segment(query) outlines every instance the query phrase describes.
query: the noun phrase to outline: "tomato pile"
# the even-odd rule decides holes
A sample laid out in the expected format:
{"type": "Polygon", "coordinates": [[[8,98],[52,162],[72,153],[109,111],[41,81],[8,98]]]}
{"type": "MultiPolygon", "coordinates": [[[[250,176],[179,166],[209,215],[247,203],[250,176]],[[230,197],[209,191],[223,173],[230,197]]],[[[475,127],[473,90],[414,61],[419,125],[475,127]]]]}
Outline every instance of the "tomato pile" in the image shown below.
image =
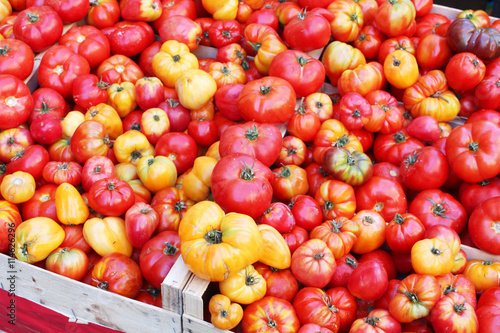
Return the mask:
{"type": "Polygon", "coordinates": [[[128,297],[161,306],[160,285],[179,255],[195,276],[218,283],[218,292],[208,304],[212,324],[221,329],[240,327],[243,332],[470,332],[498,332],[500,328],[500,261],[469,260],[460,244],[476,247],[491,254],[500,256],[500,20],[492,22],[484,11],[463,10],[455,19],[431,12],[432,0],[120,0],[8,0],[0,0],[0,251],[59,274],[128,297]],[[39,88],[31,92],[25,82],[34,69],[35,59],[41,60],[37,72],[39,88]],[[63,34],[63,25],[86,18],[87,25],[73,27],[63,34]]]}

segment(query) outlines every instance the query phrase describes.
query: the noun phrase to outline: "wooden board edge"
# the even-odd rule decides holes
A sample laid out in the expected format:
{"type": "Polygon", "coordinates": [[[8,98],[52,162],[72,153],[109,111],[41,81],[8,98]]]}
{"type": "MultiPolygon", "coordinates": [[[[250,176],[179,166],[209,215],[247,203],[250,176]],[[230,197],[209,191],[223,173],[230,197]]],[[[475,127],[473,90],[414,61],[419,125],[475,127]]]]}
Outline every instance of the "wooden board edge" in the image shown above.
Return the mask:
{"type": "Polygon", "coordinates": [[[210,281],[205,280],[193,275],[189,282],[187,284],[183,292],[183,314],[191,315],[202,320],[204,315],[204,308],[203,295],[207,289],[210,283],[210,281]]]}
{"type": "Polygon", "coordinates": [[[161,285],[162,300],[163,308],[167,310],[172,311],[179,314],[182,314],[183,308],[183,290],[186,285],[191,278],[192,274],[186,266],[183,261],[182,256],[179,256],[175,263],[172,267],[169,273],[165,278],[161,285]]]}
{"type": "MultiPolygon", "coordinates": [[[[463,11],[463,10],[442,5],[437,4],[433,4],[432,8],[431,13],[436,13],[441,14],[451,19],[455,19],[458,14],[463,11]]],[[[490,21],[493,22],[497,20],[498,20],[498,18],[490,16],[490,21]]]]}
{"type": "Polygon", "coordinates": [[[500,255],[495,255],[481,250],[476,248],[465,245],[461,245],[461,249],[466,253],[468,261],[469,260],[474,260],[474,259],[486,261],[500,261],[500,255]]]}
{"type": "Polygon", "coordinates": [[[169,311],[90,286],[26,263],[17,260],[13,262],[5,254],[0,254],[0,282],[6,285],[7,274],[15,274],[15,294],[19,296],[46,307],[78,322],[90,322],[125,332],[161,332],[180,333],[182,329],[182,319],[180,314],[169,311]]]}
{"type": "Polygon", "coordinates": [[[183,325],[183,331],[187,333],[201,333],[199,332],[208,333],[233,333],[232,331],[226,330],[220,330],[215,327],[209,322],[204,321],[203,319],[199,319],[193,316],[188,315],[184,314],[182,319],[183,325]]]}

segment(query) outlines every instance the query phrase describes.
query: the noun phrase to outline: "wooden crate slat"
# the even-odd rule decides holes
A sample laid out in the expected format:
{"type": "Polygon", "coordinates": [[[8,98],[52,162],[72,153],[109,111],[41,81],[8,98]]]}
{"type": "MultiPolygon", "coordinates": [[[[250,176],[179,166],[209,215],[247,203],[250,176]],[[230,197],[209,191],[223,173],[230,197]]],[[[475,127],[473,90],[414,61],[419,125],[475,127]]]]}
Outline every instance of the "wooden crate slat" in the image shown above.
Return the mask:
{"type": "MultiPolygon", "coordinates": [[[[441,5],[435,4],[434,4],[431,11],[432,13],[436,13],[441,14],[451,19],[455,19],[458,14],[464,10],[449,7],[441,5]]],[[[490,16],[490,21],[492,22],[497,20],[498,18],[490,16]]]]}
{"type": "Polygon", "coordinates": [[[477,260],[492,261],[500,261],[500,255],[494,255],[486,252],[479,249],[475,248],[465,245],[461,245],[461,248],[467,255],[468,260],[479,259],[477,260]]]}
{"type": "Polygon", "coordinates": [[[204,312],[204,308],[203,295],[207,289],[210,283],[210,281],[205,280],[198,277],[193,274],[191,279],[186,286],[183,292],[184,314],[190,315],[203,320],[204,312]]]}
{"type": "Polygon", "coordinates": [[[179,256],[176,262],[172,267],[169,273],[164,280],[161,285],[163,308],[170,311],[180,314],[182,314],[183,308],[182,296],[183,290],[186,285],[191,278],[192,274],[189,270],[185,265],[181,255],[179,256]]]}
{"type": "Polygon", "coordinates": [[[193,316],[185,314],[183,316],[183,331],[186,333],[201,333],[199,332],[208,333],[233,333],[232,331],[226,330],[220,330],[214,327],[211,323],[203,321],[203,319],[199,319],[193,316]]]}
{"type": "MultiPolygon", "coordinates": [[[[124,332],[161,332],[180,333],[182,329],[181,315],[170,311],[143,303],[109,292],[105,291],[65,277],[26,263],[15,260],[16,280],[16,294],[29,300],[49,308],[70,318],[75,318],[80,321],[97,323],[124,332]]],[[[0,254],[0,281],[5,281],[7,272],[11,270],[8,266],[8,259],[6,255],[0,254]]]]}

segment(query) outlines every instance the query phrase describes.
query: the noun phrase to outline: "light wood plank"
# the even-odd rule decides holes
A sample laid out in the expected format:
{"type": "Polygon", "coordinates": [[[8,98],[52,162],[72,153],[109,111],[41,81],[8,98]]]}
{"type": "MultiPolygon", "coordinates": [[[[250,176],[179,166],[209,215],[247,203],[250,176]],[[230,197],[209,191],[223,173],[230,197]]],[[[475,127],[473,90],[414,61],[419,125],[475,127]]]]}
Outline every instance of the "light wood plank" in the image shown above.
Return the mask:
{"type": "Polygon", "coordinates": [[[232,333],[232,331],[226,330],[220,330],[216,328],[210,323],[189,315],[184,314],[183,317],[183,329],[185,333],[224,333],[222,332],[228,333],[232,333]]]}
{"type": "Polygon", "coordinates": [[[470,260],[476,259],[480,260],[489,261],[500,261],[500,255],[494,255],[486,252],[479,249],[475,248],[465,245],[461,245],[461,249],[467,254],[467,259],[470,260]]]}
{"type": "MultiPolygon", "coordinates": [[[[40,304],[79,322],[91,322],[109,327],[124,332],[161,332],[180,333],[182,324],[180,315],[169,311],[108,292],[65,277],[26,263],[15,260],[16,294],[31,301],[40,304]]],[[[8,272],[13,270],[8,267],[8,259],[6,255],[0,254],[0,281],[5,286],[8,272]]]]}
{"type": "MultiPolygon", "coordinates": [[[[456,17],[463,10],[454,8],[436,4],[434,4],[432,8],[431,13],[436,13],[441,14],[451,19],[455,19],[456,17]]],[[[498,18],[490,16],[490,21],[493,22],[497,20],[498,18]]]]}
{"type": "Polygon", "coordinates": [[[205,280],[193,275],[191,279],[187,284],[185,288],[183,293],[184,313],[195,317],[203,320],[204,312],[204,307],[203,296],[209,285],[210,281],[205,280]]]}
{"type": "Polygon", "coordinates": [[[163,308],[170,311],[180,314],[182,314],[183,308],[182,296],[183,290],[187,283],[191,278],[192,274],[189,270],[185,265],[181,255],[179,256],[176,262],[172,267],[169,273],[164,280],[161,285],[163,308]]]}

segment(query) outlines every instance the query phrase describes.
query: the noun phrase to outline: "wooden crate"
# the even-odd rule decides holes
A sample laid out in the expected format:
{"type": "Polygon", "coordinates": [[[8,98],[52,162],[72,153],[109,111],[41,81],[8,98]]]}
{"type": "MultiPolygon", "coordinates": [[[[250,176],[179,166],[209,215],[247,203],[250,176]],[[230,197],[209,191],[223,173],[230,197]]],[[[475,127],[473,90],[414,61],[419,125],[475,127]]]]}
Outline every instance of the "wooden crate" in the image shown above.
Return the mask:
{"type": "MultiPolygon", "coordinates": [[[[182,332],[182,323],[181,319],[182,303],[181,295],[187,281],[192,275],[186,268],[180,256],[171,271],[162,284],[163,308],[156,307],[84,284],[30,264],[15,260],[16,295],[51,309],[81,323],[93,322],[122,332],[159,332],[178,333],[182,332]]],[[[8,264],[8,256],[0,253],[0,280],[6,285],[6,279],[12,270],[8,264]]]]}
{"type": "MultiPolygon", "coordinates": [[[[34,64],[32,72],[29,77],[24,80],[25,83],[28,87],[32,93],[38,88],[38,80],[37,76],[38,74],[38,70],[41,60],[46,52],[46,50],[35,55],[34,60],[34,64]]],[[[82,26],[86,24],[86,20],[85,18],[81,20],[73,23],[64,25],[63,28],[63,35],[70,29],[73,27],[78,26],[82,26]]]]}

